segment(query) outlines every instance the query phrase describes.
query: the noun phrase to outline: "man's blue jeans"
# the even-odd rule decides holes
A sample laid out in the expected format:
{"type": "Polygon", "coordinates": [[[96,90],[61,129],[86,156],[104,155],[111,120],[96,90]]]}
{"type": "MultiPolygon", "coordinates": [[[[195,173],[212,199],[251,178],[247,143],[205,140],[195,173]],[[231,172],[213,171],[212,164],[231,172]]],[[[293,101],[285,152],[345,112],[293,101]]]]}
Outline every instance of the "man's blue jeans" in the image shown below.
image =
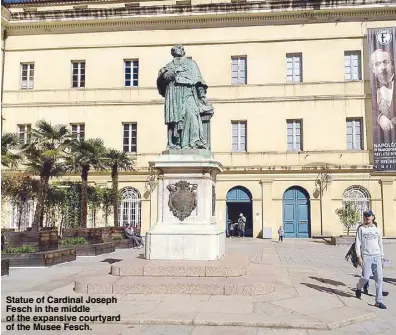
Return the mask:
{"type": "Polygon", "coordinates": [[[369,280],[372,272],[374,277],[376,285],[376,302],[381,303],[383,302],[382,290],[383,282],[382,265],[382,261],[381,256],[363,256],[363,271],[362,276],[359,281],[356,289],[360,291],[369,280]]]}

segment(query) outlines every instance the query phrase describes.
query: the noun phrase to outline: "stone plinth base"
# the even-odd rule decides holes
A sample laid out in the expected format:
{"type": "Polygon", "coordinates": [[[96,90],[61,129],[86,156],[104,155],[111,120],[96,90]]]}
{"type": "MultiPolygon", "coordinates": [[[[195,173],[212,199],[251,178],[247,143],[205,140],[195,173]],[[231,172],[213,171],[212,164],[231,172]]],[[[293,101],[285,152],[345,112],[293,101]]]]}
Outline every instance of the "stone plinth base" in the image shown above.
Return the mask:
{"type": "Polygon", "coordinates": [[[170,224],[160,224],[156,226],[146,234],[146,241],[145,258],[153,260],[218,260],[225,254],[225,237],[224,230],[220,229],[217,224],[188,225],[178,224],[180,225],[170,224]]]}
{"type": "Polygon", "coordinates": [[[173,278],[178,277],[239,277],[247,274],[249,263],[248,255],[236,253],[229,253],[219,260],[211,261],[173,261],[137,259],[130,259],[115,263],[111,267],[110,274],[116,276],[133,276],[156,277],[169,277],[173,278]]]}
{"type": "Polygon", "coordinates": [[[150,166],[156,169],[159,175],[158,180],[158,204],[157,215],[158,219],[157,223],[146,235],[146,241],[145,258],[151,260],[183,260],[187,261],[194,260],[218,260],[224,255],[225,245],[225,235],[223,226],[216,224],[215,208],[216,200],[216,177],[223,169],[221,164],[215,160],[209,150],[170,150],[165,152],[154,161],[150,162],[150,166]]]}

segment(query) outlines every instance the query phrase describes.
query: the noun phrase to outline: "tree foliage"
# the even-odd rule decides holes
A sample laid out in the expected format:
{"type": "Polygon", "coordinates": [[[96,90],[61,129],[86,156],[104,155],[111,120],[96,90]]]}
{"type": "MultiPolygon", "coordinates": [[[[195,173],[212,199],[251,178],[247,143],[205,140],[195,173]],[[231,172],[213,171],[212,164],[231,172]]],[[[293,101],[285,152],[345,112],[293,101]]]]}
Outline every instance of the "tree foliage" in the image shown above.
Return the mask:
{"type": "Polygon", "coordinates": [[[67,126],[63,125],[52,125],[45,120],[37,121],[36,129],[32,129],[29,143],[22,145],[22,152],[26,160],[27,171],[40,177],[39,187],[37,195],[37,204],[32,225],[32,229],[37,231],[43,225],[45,200],[47,196],[50,178],[58,177],[64,174],[67,169],[65,162],[70,146],[74,141],[69,132],[67,126]]]}
{"type": "Polygon", "coordinates": [[[127,155],[127,153],[119,151],[114,149],[111,149],[106,152],[105,156],[106,162],[106,166],[111,169],[112,187],[112,201],[114,220],[114,226],[118,226],[119,222],[118,214],[119,200],[120,200],[118,188],[119,188],[118,176],[120,170],[132,170],[135,162],[133,158],[127,155]]]}
{"type": "Polygon", "coordinates": [[[360,219],[360,215],[354,204],[353,204],[349,202],[344,202],[343,207],[338,209],[334,212],[339,216],[340,220],[344,226],[347,230],[347,234],[349,237],[349,232],[351,228],[355,226],[359,221],[360,219]]]}
{"type": "Polygon", "coordinates": [[[17,169],[20,163],[21,163],[22,157],[18,151],[19,147],[19,139],[17,134],[9,133],[4,133],[1,138],[1,162],[2,166],[12,169],[17,169]]]}

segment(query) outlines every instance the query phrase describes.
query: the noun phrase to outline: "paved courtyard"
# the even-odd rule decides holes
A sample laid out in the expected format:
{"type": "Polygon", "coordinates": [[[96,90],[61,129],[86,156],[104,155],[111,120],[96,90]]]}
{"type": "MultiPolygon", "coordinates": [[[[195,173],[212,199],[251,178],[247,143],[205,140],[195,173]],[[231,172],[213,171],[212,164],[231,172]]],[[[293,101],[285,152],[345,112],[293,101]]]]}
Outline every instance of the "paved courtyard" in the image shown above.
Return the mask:
{"type": "MultiPolygon", "coordinates": [[[[374,282],[371,281],[370,296],[363,296],[361,300],[355,299],[353,290],[360,272],[343,259],[348,247],[327,245],[320,241],[304,240],[287,240],[283,243],[256,239],[227,239],[227,251],[242,252],[248,254],[253,268],[267,281],[272,280],[275,284],[275,291],[265,295],[243,296],[187,295],[116,295],[119,303],[110,305],[96,304],[90,305],[91,309],[87,315],[121,315],[121,322],[111,324],[91,323],[90,330],[81,333],[106,334],[194,335],[213,334],[345,334],[394,334],[396,327],[396,269],[393,264],[396,257],[396,243],[390,240],[385,242],[385,255],[393,261],[392,266],[384,269],[384,290],[391,292],[385,299],[388,310],[380,310],[372,306],[374,302],[374,282]]],[[[47,295],[58,297],[70,296],[74,297],[82,295],[73,292],[74,281],[82,277],[103,275],[109,272],[111,262],[137,257],[141,250],[118,250],[114,253],[95,257],[80,257],[74,262],[43,269],[10,269],[10,276],[2,278],[2,321],[11,313],[6,313],[5,300],[6,296],[22,297],[40,297],[47,295]]],[[[2,334],[51,334],[55,331],[6,331],[7,322],[2,323],[2,334]]],[[[73,331],[56,331],[57,334],[72,333],[73,331]]],[[[41,314],[33,312],[28,315],[41,314]]]]}

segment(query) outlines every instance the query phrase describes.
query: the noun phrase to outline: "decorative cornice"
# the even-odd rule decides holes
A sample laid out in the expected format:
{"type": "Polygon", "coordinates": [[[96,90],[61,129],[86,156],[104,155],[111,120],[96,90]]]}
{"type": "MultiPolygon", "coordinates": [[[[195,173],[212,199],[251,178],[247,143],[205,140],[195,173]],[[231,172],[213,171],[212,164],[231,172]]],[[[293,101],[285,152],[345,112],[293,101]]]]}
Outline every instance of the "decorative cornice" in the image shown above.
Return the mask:
{"type": "Polygon", "coordinates": [[[184,6],[145,6],[133,8],[128,7],[116,8],[60,10],[25,12],[12,13],[7,28],[11,34],[26,34],[67,32],[72,33],[84,30],[95,31],[104,31],[120,29],[131,30],[167,29],[199,27],[218,27],[287,24],[302,24],[328,22],[359,21],[378,21],[393,20],[396,16],[396,5],[393,0],[385,0],[373,6],[353,6],[351,1],[345,6],[331,6],[332,2],[326,1],[321,5],[320,10],[316,10],[313,1],[311,6],[299,7],[291,6],[292,1],[288,1],[289,7],[284,6],[265,1],[240,3],[227,3],[184,6]]]}
{"type": "MultiPolygon", "coordinates": [[[[241,98],[231,98],[225,99],[217,98],[212,98],[211,102],[215,104],[242,103],[262,103],[281,102],[304,101],[314,101],[355,100],[359,100],[370,99],[369,95],[361,94],[363,95],[331,95],[305,96],[273,97],[263,97],[241,98]]],[[[18,103],[3,103],[2,108],[17,108],[40,107],[68,107],[91,106],[138,106],[159,105],[163,105],[163,100],[157,100],[145,101],[123,101],[119,100],[97,101],[83,101],[61,102],[40,102],[18,103]]]]}

